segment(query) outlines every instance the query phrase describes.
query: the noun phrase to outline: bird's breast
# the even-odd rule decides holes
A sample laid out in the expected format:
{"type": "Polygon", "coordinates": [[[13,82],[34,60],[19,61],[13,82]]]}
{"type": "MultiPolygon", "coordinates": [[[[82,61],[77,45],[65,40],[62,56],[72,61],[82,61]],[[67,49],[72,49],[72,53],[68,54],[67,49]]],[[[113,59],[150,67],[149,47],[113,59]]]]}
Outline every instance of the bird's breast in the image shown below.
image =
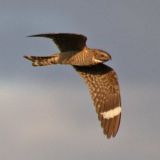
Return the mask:
{"type": "Polygon", "coordinates": [[[83,51],[78,51],[62,52],[60,55],[60,56],[59,60],[61,64],[65,64],[77,66],[87,66],[94,65],[92,58],[93,60],[93,54],[88,53],[87,50],[81,50],[83,51]]]}

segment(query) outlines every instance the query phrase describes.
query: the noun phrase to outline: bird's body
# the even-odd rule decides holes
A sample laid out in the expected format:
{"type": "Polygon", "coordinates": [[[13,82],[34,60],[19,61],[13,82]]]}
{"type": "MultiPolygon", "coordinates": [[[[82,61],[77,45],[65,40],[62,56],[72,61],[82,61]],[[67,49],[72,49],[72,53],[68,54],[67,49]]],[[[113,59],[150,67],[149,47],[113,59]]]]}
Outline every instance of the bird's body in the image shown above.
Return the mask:
{"type": "MultiPolygon", "coordinates": [[[[83,50],[79,51],[78,50],[76,51],[72,50],[54,54],[50,56],[43,57],[31,56],[25,56],[25,57],[33,62],[32,65],[35,66],[42,66],[54,64],[61,64],[77,66],[90,66],[95,65],[99,63],[102,63],[102,61],[94,58],[94,56],[95,50],[85,47],[83,50]]],[[[99,52],[99,50],[96,51],[99,52]]]]}
{"type": "Polygon", "coordinates": [[[57,45],[61,52],[48,56],[43,57],[31,56],[23,56],[27,59],[31,61],[33,66],[44,66],[48,65],[57,64],[72,65],[74,68],[85,81],[88,85],[94,104],[96,108],[96,112],[98,113],[98,117],[101,122],[102,127],[105,135],[109,138],[116,135],[119,127],[121,115],[121,103],[119,87],[117,78],[116,74],[114,70],[108,66],[103,64],[105,62],[111,59],[111,56],[106,52],[102,50],[87,48],[86,43],[87,38],[82,35],[66,33],[60,33],[56,34],[52,33],[50,34],[44,34],[34,35],[30,37],[42,37],[51,38],[57,45]]]}

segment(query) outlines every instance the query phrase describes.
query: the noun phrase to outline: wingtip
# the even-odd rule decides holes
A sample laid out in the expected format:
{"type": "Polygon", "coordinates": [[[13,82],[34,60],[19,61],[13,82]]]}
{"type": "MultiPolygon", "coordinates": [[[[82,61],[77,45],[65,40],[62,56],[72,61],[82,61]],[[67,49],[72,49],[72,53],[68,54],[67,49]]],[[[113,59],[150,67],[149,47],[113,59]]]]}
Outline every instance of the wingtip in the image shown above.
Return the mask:
{"type": "Polygon", "coordinates": [[[26,36],[27,38],[32,37],[38,37],[38,33],[37,35],[30,35],[26,36]]]}
{"type": "Polygon", "coordinates": [[[33,37],[32,35],[28,35],[27,37],[26,35],[26,38],[33,37]]]}
{"type": "Polygon", "coordinates": [[[43,37],[50,38],[50,36],[55,34],[57,33],[41,33],[39,34],[29,35],[25,37],[43,37]]]}

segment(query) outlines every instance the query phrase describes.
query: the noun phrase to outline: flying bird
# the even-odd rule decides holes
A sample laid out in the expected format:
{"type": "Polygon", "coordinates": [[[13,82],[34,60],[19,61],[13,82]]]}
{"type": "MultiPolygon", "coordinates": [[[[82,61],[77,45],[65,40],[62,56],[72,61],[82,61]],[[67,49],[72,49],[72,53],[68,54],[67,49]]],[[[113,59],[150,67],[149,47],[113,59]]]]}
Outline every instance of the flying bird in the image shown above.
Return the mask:
{"type": "Polygon", "coordinates": [[[70,65],[74,68],[85,81],[88,86],[96,111],[98,115],[98,119],[100,120],[103,131],[107,138],[115,137],[118,131],[120,123],[121,115],[121,104],[120,91],[117,76],[114,70],[110,67],[102,63],[110,60],[111,56],[108,52],[98,49],[88,48],[86,44],[87,37],[83,35],[79,34],[67,33],[49,33],[47,34],[42,34],[32,35],[28,37],[43,37],[52,39],[59,48],[60,52],[49,56],[25,56],[23,57],[31,61],[33,66],[43,66],[59,64],[70,65]]]}

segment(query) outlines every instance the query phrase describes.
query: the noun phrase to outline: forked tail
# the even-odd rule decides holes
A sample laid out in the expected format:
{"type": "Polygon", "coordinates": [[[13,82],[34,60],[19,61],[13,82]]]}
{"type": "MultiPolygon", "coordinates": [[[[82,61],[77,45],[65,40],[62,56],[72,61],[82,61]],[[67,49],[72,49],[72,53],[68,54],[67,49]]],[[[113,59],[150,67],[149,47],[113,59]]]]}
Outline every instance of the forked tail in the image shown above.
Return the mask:
{"type": "Polygon", "coordinates": [[[23,57],[31,61],[32,62],[32,66],[45,66],[53,64],[57,64],[57,57],[58,59],[57,55],[54,55],[50,56],[45,56],[41,57],[37,56],[25,56],[23,57]]]}

